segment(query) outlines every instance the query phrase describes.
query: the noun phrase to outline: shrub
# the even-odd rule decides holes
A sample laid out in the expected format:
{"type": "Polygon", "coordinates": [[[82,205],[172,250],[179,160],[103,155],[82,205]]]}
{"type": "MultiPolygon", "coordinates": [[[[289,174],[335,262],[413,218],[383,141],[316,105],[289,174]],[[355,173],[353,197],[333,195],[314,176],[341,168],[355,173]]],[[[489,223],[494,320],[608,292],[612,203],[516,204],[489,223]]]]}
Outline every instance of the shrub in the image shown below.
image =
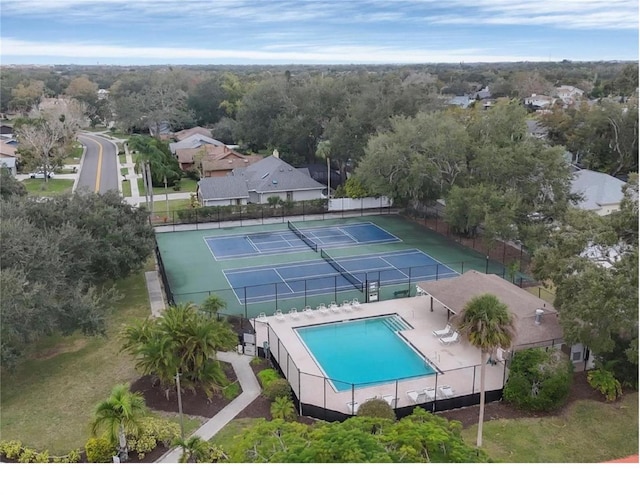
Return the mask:
{"type": "Polygon", "coordinates": [[[44,451],[36,454],[32,462],[37,463],[49,463],[50,461],[49,450],[44,451]]]}
{"type": "Polygon", "coordinates": [[[587,372],[587,380],[591,387],[600,392],[604,395],[607,401],[613,401],[622,396],[622,388],[620,383],[611,372],[603,369],[598,369],[587,372]]]}
{"type": "Polygon", "coordinates": [[[22,443],[19,441],[9,441],[0,443],[0,453],[4,454],[7,459],[17,459],[22,451],[22,443]]]}
{"type": "Polygon", "coordinates": [[[291,398],[291,388],[287,380],[283,378],[278,378],[271,381],[264,387],[263,394],[266,397],[270,400],[273,401],[280,397],[291,398]]]}
{"type": "Polygon", "coordinates": [[[573,375],[573,367],[567,356],[558,349],[554,348],[547,350],[539,348],[522,350],[515,354],[510,366],[509,378],[504,389],[504,399],[518,408],[533,411],[552,411],[564,405],[569,394],[573,375]]]}
{"type": "Polygon", "coordinates": [[[260,371],[257,375],[258,379],[263,389],[271,382],[281,377],[276,370],[270,368],[260,371]]]}
{"type": "Polygon", "coordinates": [[[111,463],[113,457],[117,451],[116,447],[107,439],[104,437],[95,437],[88,440],[85,445],[85,449],[88,463],[111,463]]]}
{"type": "Polygon", "coordinates": [[[282,397],[277,397],[271,405],[270,411],[273,419],[280,419],[286,421],[295,419],[296,415],[295,407],[293,402],[289,397],[280,396],[282,397]]]}
{"type": "Polygon", "coordinates": [[[30,463],[34,461],[36,457],[37,453],[35,450],[28,448],[23,448],[23,449],[18,458],[18,462],[21,463],[30,463]]]}
{"type": "Polygon", "coordinates": [[[174,439],[180,435],[180,429],[178,424],[164,419],[151,417],[146,417],[141,419],[139,430],[136,434],[127,436],[127,445],[129,450],[137,452],[139,459],[143,459],[146,453],[151,452],[160,442],[166,447],[170,446],[174,439]]]}
{"type": "Polygon", "coordinates": [[[241,392],[241,388],[239,382],[235,382],[230,384],[222,389],[222,394],[224,398],[228,400],[232,400],[238,396],[241,392]]]}
{"type": "Polygon", "coordinates": [[[386,401],[382,399],[375,398],[366,401],[360,405],[357,412],[357,416],[362,416],[366,417],[388,419],[395,420],[396,418],[394,411],[386,401]]]}
{"type": "Polygon", "coordinates": [[[184,172],[184,176],[190,179],[195,181],[199,181],[201,177],[200,178],[200,173],[198,169],[192,168],[194,169],[189,169],[185,171],[184,172]]]}

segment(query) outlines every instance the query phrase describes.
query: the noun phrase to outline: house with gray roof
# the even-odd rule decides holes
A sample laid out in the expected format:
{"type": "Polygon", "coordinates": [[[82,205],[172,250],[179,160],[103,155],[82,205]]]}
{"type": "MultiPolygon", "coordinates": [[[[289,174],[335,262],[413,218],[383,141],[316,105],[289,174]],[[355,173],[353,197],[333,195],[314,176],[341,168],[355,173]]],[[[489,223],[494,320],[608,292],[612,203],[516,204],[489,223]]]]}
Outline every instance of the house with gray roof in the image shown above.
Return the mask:
{"type": "Polygon", "coordinates": [[[203,206],[214,206],[243,205],[247,204],[249,197],[246,180],[242,177],[230,176],[201,179],[198,183],[197,190],[198,199],[203,206]]]}
{"type": "Polygon", "coordinates": [[[574,171],[573,178],[571,182],[571,194],[581,194],[582,200],[575,205],[580,209],[592,211],[601,216],[607,215],[614,211],[619,210],[621,202],[624,196],[622,189],[625,183],[619,179],[604,173],[574,167],[574,171]]]}
{"type": "MultiPolygon", "coordinates": [[[[248,203],[267,204],[270,197],[278,197],[283,201],[300,201],[321,199],[324,185],[314,180],[307,169],[297,169],[280,159],[276,150],[274,154],[244,168],[236,168],[226,177],[212,177],[199,180],[199,197],[203,205],[221,199],[228,202],[223,204],[245,204],[241,202],[229,203],[228,193],[224,196],[220,185],[209,186],[205,184],[223,179],[233,178],[238,181],[243,181],[248,195],[248,203]]],[[[223,184],[239,189],[233,189],[236,200],[241,198],[237,195],[243,192],[230,179],[223,184]]]]}
{"type": "Polygon", "coordinates": [[[206,144],[211,144],[215,146],[225,146],[222,142],[205,135],[201,134],[195,134],[175,143],[170,143],[169,147],[171,152],[175,154],[177,150],[182,149],[193,149],[198,148],[206,144]]]}

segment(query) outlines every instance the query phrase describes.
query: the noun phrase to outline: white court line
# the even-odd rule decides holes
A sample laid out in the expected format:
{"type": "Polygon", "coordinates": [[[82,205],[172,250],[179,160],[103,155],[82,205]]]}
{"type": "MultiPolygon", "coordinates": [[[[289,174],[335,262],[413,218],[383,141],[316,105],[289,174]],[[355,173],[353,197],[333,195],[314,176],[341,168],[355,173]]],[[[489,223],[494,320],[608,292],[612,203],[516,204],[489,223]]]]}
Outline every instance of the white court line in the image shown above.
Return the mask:
{"type": "Polygon", "coordinates": [[[353,240],[355,244],[361,244],[357,239],[347,232],[340,227],[337,229],[349,238],[353,240]]]}
{"type": "MultiPolygon", "coordinates": [[[[238,296],[236,289],[230,282],[224,270],[222,270],[223,276],[224,276],[236,299],[240,305],[243,305],[243,303],[238,296]]],[[[246,299],[244,304],[245,306],[246,304],[246,299]]]]}
{"type": "Polygon", "coordinates": [[[203,236],[203,240],[205,243],[208,249],[213,257],[215,261],[219,261],[217,257],[215,255],[211,247],[207,241],[207,238],[203,236]]]}
{"type": "Polygon", "coordinates": [[[249,244],[256,252],[257,253],[262,253],[262,252],[253,242],[250,238],[248,234],[246,237],[246,240],[249,244]]]}

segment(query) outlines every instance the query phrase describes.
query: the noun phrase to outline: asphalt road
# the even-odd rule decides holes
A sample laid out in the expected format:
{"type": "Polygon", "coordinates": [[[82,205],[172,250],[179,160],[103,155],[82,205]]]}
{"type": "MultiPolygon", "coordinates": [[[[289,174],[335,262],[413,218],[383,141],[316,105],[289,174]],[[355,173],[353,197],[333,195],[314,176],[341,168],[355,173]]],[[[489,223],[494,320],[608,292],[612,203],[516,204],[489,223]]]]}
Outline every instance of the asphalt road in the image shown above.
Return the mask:
{"type": "Polygon", "coordinates": [[[119,175],[117,153],[116,145],[112,142],[99,136],[86,134],[80,134],[78,138],[86,148],[86,152],[80,173],[76,190],[86,189],[93,192],[103,193],[112,189],[118,191],[118,181],[119,175]]]}

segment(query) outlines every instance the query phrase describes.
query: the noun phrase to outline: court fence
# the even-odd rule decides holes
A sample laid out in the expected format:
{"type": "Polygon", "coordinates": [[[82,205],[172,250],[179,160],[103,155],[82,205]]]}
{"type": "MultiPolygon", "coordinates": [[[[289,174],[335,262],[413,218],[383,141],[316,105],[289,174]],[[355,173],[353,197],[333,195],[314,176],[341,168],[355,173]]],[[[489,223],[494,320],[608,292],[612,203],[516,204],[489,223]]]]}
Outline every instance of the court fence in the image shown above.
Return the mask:
{"type": "MultiPolygon", "coordinates": [[[[353,415],[353,411],[348,411],[347,404],[357,402],[362,403],[369,394],[359,390],[373,385],[379,397],[386,396],[391,398],[391,405],[398,419],[410,415],[415,407],[419,406],[430,412],[443,411],[476,405],[480,403],[480,364],[443,371],[439,370],[435,364],[426,359],[427,363],[436,370],[435,374],[410,377],[383,383],[349,383],[302,371],[268,322],[261,323],[253,319],[253,324],[263,324],[267,326],[267,341],[258,343],[258,355],[266,359],[291,385],[294,402],[300,415],[328,421],[341,421],[353,415]],[[418,390],[431,389],[435,392],[432,397],[425,396],[415,401],[404,400],[408,387],[418,390]],[[444,397],[440,394],[441,385],[456,383],[450,396],[444,397]],[[342,391],[336,392],[338,386],[342,391]]],[[[494,360],[487,363],[492,369],[501,370],[501,377],[499,381],[487,386],[485,390],[486,403],[500,400],[508,378],[509,366],[515,352],[528,348],[536,347],[540,348],[561,347],[565,343],[561,338],[537,342],[517,347],[512,351],[505,353],[502,360],[494,360]]]]}
{"type": "Polygon", "coordinates": [[[392,206],[382,202],[377,206],[373,207],[363,202],[359,208],[351,209],[328,210],[328,200],[319,200],[285,202],[277,207],[266,204],[253,204],[197,207],[159,213],[149,216],[149,220],[152,226],[181,226],[189,224],[195,225],[197,230],[199,225],[208,223],[207,228],[218,227],[223,223],[234,222],[234,225],[241,226],[248,221],[251,225],[270,224],[277,220],[285,224],[288,218],[294,217],[303,221],[307,218],[317,220],[323,220],[329,218],[342,218],[375,214],[389,214],[396,211],[392,206]]]}

